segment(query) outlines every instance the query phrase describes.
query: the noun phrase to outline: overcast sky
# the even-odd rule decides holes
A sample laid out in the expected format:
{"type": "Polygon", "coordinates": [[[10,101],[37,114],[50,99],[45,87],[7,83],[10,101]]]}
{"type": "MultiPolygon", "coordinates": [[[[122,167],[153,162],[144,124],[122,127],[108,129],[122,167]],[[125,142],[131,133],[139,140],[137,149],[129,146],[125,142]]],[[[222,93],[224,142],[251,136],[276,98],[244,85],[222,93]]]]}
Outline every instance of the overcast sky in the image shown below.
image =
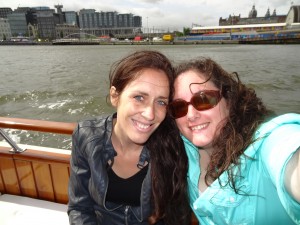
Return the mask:
{"type": "Polygon", "coordinates": [[[253,1],[245,0],[25,0],[0,0],[0,7],[9,7],[14,10],[18,7],[26,7],[47,6],[53,9],[55,4],[63,4],[63,11],[78,11],[83,8],[88,9],[94,9],[98,12],[103,11],[116,11],[119,13],[131,13],[135,15],[142,16],[143,20],[143,27],[151,29],[172,30],[177,30],[182,31],[183,27],[192,27],[192,24],[196,24],[204,26],[217,26],[220,17],[224,18],[228,18],[229,15],[241,15],[241,17],[247,17],[254,4],[258,14],[258,16],[264,16],[269,7],[271,15],[275,8],[278,15],[287,15],[291,5],[300,5],[300,0],[251,0],[253,1]]]}

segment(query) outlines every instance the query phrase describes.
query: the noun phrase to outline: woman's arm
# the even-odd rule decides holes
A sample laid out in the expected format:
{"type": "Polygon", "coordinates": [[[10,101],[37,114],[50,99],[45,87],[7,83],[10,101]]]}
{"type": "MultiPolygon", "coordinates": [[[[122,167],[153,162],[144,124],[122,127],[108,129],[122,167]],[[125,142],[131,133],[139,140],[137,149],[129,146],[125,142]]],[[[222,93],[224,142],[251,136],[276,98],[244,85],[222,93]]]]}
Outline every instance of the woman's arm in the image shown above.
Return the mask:
{"type": "Polygon", "coordinates": [[[285,174],[285,186],[290,195],[297,201],[300,203],[300,148],[297,149],[299,150],[297,150],[289,161],[286,167],[285,174]]]}
{"type": "Polygon", "coordinates": [[[93,201],[90,196],[88,188],[88,184],[90,176],[90,171],[87,156],[82,148],[82,143],[85,139],[84,135],[79,135],[79,127],[72,135],[72,150],[70,166],[69,194],[68,213],[69,217],[69,221],[71,225],[82,225],[86,224],[93,225],[97,225],[96,217],[93,206],[94,206],[93,201]]]}

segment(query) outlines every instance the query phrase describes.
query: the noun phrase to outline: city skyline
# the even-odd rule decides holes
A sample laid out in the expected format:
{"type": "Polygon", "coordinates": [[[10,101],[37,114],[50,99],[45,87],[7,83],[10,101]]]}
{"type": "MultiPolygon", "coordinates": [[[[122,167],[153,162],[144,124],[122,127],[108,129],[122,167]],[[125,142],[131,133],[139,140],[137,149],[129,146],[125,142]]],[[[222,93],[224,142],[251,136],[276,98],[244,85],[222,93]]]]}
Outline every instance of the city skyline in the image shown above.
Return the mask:
{"type": "Polygon", "coordinates": [[[249,1],[243,0],[239,1],[235,0],[216,0],[210,1],[200,0],[191,0],[187,3],[180,0],[138,0],[134,1],[130,0],[109,0],[98,2],[93,1],[95,0],[77,0],[72,2],[64,0],[27,0],[26,3],[20,3],[20,1],[14,0],[0,0],[0,7],[9,7],[13,10],[19,7],[28,7],[47,6],[54,9],[54,5],[58,4],[63,5],[63,11],[75,11],[77,12],[82,9],[94,9],[99,12],[102,11],[116,11],[119,13],[130,13],[142,17],[143,28],[169,30],[182,30],[183,27],[192,27],[193,24],[204,26],[211,26],[218,25],[219,17],[226,18],[230,15],[241,15],[241,17],[247,17],[254,4],[258,15],[258,17],[263,17],[269,8],[271,14],[276,9],[277,15],[287,15],[291,5],[298,5],[300,0],[291,1],[281,0],[257,1],[259,0],[249,1]]]}

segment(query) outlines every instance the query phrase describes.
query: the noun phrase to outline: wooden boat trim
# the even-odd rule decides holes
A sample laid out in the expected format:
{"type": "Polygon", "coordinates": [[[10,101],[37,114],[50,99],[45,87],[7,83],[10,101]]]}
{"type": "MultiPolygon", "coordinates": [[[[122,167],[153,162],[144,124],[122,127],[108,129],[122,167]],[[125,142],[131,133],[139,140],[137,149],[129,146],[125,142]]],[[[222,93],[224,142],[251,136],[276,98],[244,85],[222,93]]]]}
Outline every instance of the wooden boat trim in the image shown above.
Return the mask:
{"type": "MultiPolygon", "coordinates": [[[[71,150],[66,150],[18,144],[22,148],[27,151],[19,152],[12,151],[12,148],[5,142],[0,142],[0,192],[3,194],[9,194],[22,196],[54,202],[66,204],[68,201],[68,182],[70,174],[70,160],[71,150]]],[[[26,130],[71,135],[77,123],[70,123],[36,120],[16,118],[12,118],[0,117],[0,128],[26,130]]]]}
{"type": "Polygon", "coordinates": [[[31,147],[27,145],[27,150],[21,153],[15,153],[9,150],[11,148],[0,143],[0,192],[3,194],[10,194],[28,197],[60,203],[66,204],[68,201],[68,182],[70,174],[70,150],[64,150],[65,154],[56,152],[56,151],[51,152],[51,148],[47,151],[42,150],[31,149],[31,147]]]}
{"type": "Polygon", "coordinates": [[[0,128],[7,128],[14,129],[27,130],[43,132],[54,133],[62,134],[66,134],[71,135],[76,125],[76,123],[57,122],[49,121],[37,120],[18,118],[14,118],[0,117],[0,128]]]}

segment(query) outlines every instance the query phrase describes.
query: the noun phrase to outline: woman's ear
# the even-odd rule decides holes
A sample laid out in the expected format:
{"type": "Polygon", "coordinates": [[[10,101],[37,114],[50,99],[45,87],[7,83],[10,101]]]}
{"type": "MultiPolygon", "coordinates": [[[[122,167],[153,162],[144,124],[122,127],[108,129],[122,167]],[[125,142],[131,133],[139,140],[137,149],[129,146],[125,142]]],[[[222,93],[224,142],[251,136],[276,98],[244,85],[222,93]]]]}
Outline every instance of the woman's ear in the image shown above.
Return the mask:
{"type": "Polygon", "coordinates": [[[110,89],[110,101],[112,105],[112,106],[117,107],[118,103],[118,96],[119,96],[117,91],[115,87],[113,85],[110,89]]]}

